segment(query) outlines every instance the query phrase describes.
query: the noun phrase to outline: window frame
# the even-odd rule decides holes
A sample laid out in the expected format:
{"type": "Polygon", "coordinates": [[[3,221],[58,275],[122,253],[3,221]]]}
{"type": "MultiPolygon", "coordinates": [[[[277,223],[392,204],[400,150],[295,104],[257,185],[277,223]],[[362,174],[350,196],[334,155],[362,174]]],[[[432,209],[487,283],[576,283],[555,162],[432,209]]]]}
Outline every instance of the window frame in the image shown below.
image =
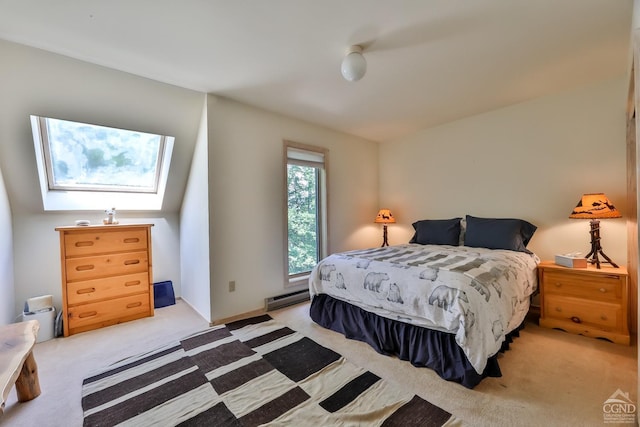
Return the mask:
{"type": "MultiPolygon", "coordinates": [[[[76,186],[54,185],[50,149],[46,121],[49,117],[30,115],[38,174],[44,211],[83,211],[102,210],[106,208],[115,206],[118,210],[143,211],[161,211],[166,188],[175,138],[170,136],[155,134],[161,137],[156,167],[154,188],[146,187],[135,188],[118,186],[80,185],[76,186]]],[[[127,130],[116,126],[97,125],[83,122],[75,121],[77,123],[127,130]]],[[[153,132],[138,131],[142,133],[151,133],[153,132]]]]}
{"type": "Polygon", "coordinates": [[[328,224],[328,176],[329,150],[325,148],[291,141],[285,140],[283,145],[284,161],[284,259],[285,287],[289,287],[304,284],[306,284],[311,271],[289,274],[289,232],[288,189],[288,164],[294,164],[317,167],[316,196],[317,228],[317,253],[318,261],[326,257],[328,252],[327,238],[329,225],[328,224]],[[301,152],[307,152],[313,155],[317,155],[322,156],[323,162],[308,161],[293,159],[289,156],[289,149],[301,152]]]}

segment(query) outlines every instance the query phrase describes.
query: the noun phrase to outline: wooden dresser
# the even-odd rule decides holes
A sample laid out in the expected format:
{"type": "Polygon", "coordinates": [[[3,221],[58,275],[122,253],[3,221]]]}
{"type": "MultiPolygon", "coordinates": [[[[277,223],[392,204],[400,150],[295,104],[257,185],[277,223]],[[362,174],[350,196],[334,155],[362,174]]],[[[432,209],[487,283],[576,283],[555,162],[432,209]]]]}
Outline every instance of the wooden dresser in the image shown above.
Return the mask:
{"type": "Polygon", "coordinates": [[[628,275],[626,269],[605,267],[598,269],[590,265],[587,269],[562,267],[548,260],[539,264],[538,271],[541,299],[540,325],[544,327],[556,328],[594,338],[603,338],[616,343],[630,345],[630,338],[628,323],[628,275]]]}
{"type": "Polygon", "coordinates": [[[60,234],[64,336],[95,329],[153,315],[154,309],[151,245],[151,228],[153,224],[128,224],[122,225],[69,226],[55,228],[60,234]]]}

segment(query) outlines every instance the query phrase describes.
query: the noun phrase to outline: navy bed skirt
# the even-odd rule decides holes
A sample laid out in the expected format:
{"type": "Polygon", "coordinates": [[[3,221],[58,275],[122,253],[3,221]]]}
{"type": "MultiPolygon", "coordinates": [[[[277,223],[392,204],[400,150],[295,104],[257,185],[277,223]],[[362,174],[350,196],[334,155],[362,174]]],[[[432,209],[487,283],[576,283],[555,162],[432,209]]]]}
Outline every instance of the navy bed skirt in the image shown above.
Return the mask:
{"type": "MultiPolygon", "coordinates": [[[[443,379],[459,383],[468,388],[473,388],[485,377],[500,377],[501,373],[496,355],[489,358],[485,370],[481,375],[477,373],[456,341],[453,334],[428,329],[379,316],[325,294],[320,294],[313,297],[310,309],[310,315],[313,321],[326,328],[342,333],[348,338],[366,342],[381,354],[394,355],[419,367],[427,367],[434,370],[443,379]]],[[[521,326],[508,335],[500,352],[507,350],[514,336],[518,336],[521,326]]]]}

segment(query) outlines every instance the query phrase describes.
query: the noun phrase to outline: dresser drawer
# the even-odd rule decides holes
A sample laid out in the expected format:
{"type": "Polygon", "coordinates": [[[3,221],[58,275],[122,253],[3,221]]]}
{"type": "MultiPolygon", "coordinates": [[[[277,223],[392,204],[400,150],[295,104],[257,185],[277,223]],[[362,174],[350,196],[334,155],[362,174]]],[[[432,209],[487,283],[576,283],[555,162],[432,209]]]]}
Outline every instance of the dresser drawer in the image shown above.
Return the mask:
{"type": "Polygon", "coordinates": [[[569,295],[598,301],[601,300],[622,300],[623,287],[620,276],[616,275],[592,275],[569,274],[559,271],[545,271],[542,284],[544,293],[548,294],[569,295]]]}
{"type": "Polygon", "coordinates": [[[544,317],[557,319],[580,324],[587,324],[609,329],[613,329],[620,328],[622,323],[622,309],[620,305],[612,303],[585,300],[576,298],[571,298],[553,295],[545,295],[544,313],[544,317]]]}
{"type": "Polygon", "coordinates": [[[70,329],[84,328],[95,324],[106,325],[118,323],[117,320],[122,318],[133,317],[139,315],[150,314],[150,309],[149,294],[145,293],[94,303],[85,304],[73,307],[68,307],[68,320],[70,329]]]}
{"type": "Polygon", "coordinates": [[[64,239],[64,245],[67,258],[68,257],[91,255],[103,253],[143,250],[147,248],[147,233],[145,229],[133,229],[131,230],[113,231],[87,230],[87,232],[65,232],[64,239]]]}
{"type": "Polygon", "coordinates": [[[141,252],[123,253],[77,258],[69,258],[65,261],[66,275],[67,281],[79,281],[105,277],[125,275],[148,271],[148,251],[139,251],[141,252]]]}
{"type": "Polygon", "coordinates": [[[67,301],[68,305],[74,305],[95,302],[101,300],[119,297],[144,292],[149,292],[149,282],[148,273],[144,272],[135,274],[105,278],[74,282],[69,282],[67,286],[67,301]]]}

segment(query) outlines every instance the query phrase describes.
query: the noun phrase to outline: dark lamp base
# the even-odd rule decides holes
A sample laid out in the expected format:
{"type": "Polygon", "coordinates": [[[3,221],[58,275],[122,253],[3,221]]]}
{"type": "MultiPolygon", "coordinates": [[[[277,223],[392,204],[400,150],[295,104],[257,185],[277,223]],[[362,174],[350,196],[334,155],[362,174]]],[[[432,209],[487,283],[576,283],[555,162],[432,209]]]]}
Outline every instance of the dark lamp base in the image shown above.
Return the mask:
{"type": "Polygon", "coordinates": [[[592,219],[590,222],[591,248],[590,252],[586,256],[588,263],[595,264],[597,269],[600,269],[600,263],[610,263],[613,267],[618,268],[618,265],[611,260],[603,251],[600,242],[600,232],[599,223],[600,221],[596,219],[592,219]],[[600,261],[599,256],[600,255],[607,261],[600,261]]]}

